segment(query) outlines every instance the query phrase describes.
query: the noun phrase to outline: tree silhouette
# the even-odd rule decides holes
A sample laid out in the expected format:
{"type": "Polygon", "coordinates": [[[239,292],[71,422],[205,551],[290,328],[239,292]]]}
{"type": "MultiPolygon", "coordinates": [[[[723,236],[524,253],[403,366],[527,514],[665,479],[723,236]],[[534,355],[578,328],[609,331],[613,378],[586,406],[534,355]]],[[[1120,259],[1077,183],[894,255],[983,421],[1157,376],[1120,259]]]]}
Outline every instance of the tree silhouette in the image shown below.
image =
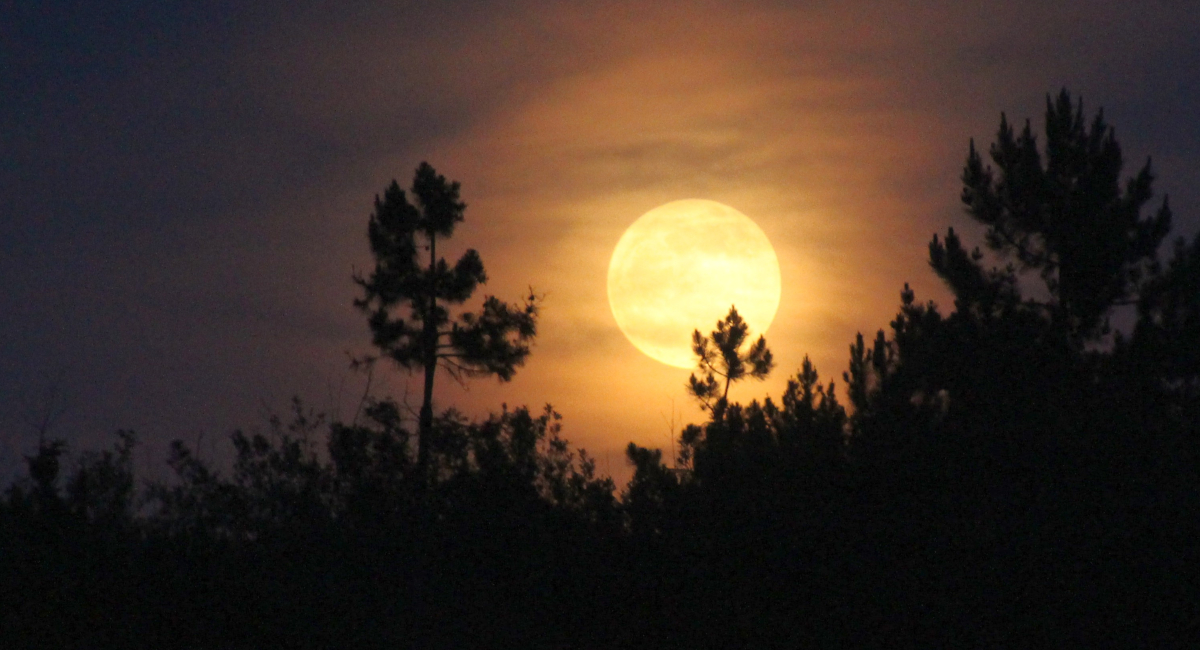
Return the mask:
{"type": "MultiPolygon", "coordinates": [[[[1029,127],[1016,136],[1004,116],[990,156],[998,169],[985,168],[972,142],[964,170],[962,198],[969,214],[988,227],[986,244],[1003,262],[989,267],[984,252],[967,246],[953,230],[930,242],[928,263],[953,292],[954,310],[943,315],[933,303],[919,303],[907,286],[890,332],[851,345],[848,393],[852,407],[849,451],[857,482],[853,503],[870,508],[860,530],[897,564],[921,566],[922,581],[885,596],[894,603],[952,623],[939,632],[976,640],[990,613],[1020,600],[1028,609],[1020,625],[1074,640],[1128,638],[1102,612],[1121,611],[1147,622],[1177,615],[1172,590],[1186,590],[1161,558],[1196,557],[1184,534],[1170,540],[1155,537],[1150,529],[1195,530],[1196,341],[1200,341],[1198,244],[1178,243],[1173,261],[1162,270],[1155,254],[1171,223],[1166,200],[1150,218],[1139,214],[1152,195],[1148,166],[1126,183],[1120,178],[1121,156],[1111,128],[1098,115],[1089,128],[1066,92],[1048,102],[1044,157],[1029,127]],[[1113,346],[1099,345],[1115,306],[1137,302],[1140,314],[1132,340],[1115,337],[1113,346]],[[953,558],[925,550],[934,539],[954,539],[953,558]],[[1046,291],[1030,290],[1021,272],[1037,270],[1046,291]],[[974,585],[946,600],[966,580],[974,585]]],[[[1015,627],[983,634],[1015,641],[1026,633],[1015,627]]]]}
{"type": "Polygon", "coordinates": [[[1175,243],[1173,256],[1165,270],[1148,281],[1141,294],[1139,305],[1139,319],[1134,334],[1134,345],[1155,371],[1156,378],[1165,382],[1182,397],[1195,404],[1200,394],[1200,234],[1188,245],[1181,237],[1175,243]]]}
{"type": "Polygon", "coordinates": [[[414,205],[395,181],[376,200],[367,231],[376,266],[368,279],[356,274],[354,280],[365,292],[354,304],[367,314],[374,345],[401,368],[424,371],[422,402],[419,414],[417,464],[420,473],[428,473],[434,432],[432,399],[436,372],[439,366],[457,378],[493,375],[506,382],[524,362],[536,333],[537,299],[531,292],[522,304],[512,305],[487,295],[480,311],[460,313],[453,321],[448,306],[463,304],[487,278],[479,253],[469,248],[452,267],[437,252],[438,241],[451,237],[457,224],[462,221],[466,204],[459,200],[459,182],[449,182],[424,161],[416,170],[411,190],[414,205]]]}
{"type": "Polygon", "coordinates": [[[744,353],[742,349],[748,335],[749,327],[738,313],[734,305],[725,318],[717,322],[717,329],[711,333],[711,338],[702,335],[699,330],[694,330],[692,348],[698,359],[699,378],[694,373],[689,377],[688,390],[717,420],[725,409],[729,389],[732,383],[749,377],[758,380],[765,379],[774,367],[773,357],[762,334],[744,353]]]}
{"type": "MultiPolygon", "coordinates": [[[[1153,178],[1149,161],[1122,189],[1120,185],[1123,158],[1112,128],[1105,122],[1102,109],[1087,127],[1081,100],[1074,106],[1065,88],[1054,101],[1047,94],[1045,163],[1028,121],[1018,136],[1002,113],[997,139],[989,151],[997,170],[984,166],[972,140],[963,177],[962,200],[969,215],[987,226],[987,247],[1017,260],[1017,271],[1038,270],[1052,298],[1049,308],[1053,317],[1078,343],[1106,333],[1105,315],[1110,307],[1136,297],[1138,283],[1153,266],[1157,248],[1170,228],[1170,211],[1166,198],[1154,217],[1142,218],[1141,209],[1151,199],[1153,178]]],[[[935,269],[945,278],[944,269],[935,264],[935,269]]]]}

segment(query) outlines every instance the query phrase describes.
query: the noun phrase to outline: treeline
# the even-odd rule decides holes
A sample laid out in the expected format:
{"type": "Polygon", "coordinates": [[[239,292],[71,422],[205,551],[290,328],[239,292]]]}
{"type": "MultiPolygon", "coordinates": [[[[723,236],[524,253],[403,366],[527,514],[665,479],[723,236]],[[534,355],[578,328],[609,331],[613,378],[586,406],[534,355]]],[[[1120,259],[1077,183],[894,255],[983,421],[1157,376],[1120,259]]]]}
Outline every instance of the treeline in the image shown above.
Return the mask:
{"type": "MultiPolygon", "coordinates": [[[[176,479],[136,490],[130,459],[135,438],[126,432],[112,451],[85,455],[68,472],[58,467],[62,445],[46,443],[29,462],[31,477],[10,487],[0,510],[0,557],[4,580],[0,636],[38,647],[453,647],[547,638],[546,622],[568,622],[580,616],[580,602],[567,596],[606,586],[620,523],[612,481],[594,475],[591,459],[571,450],[559,434],[559,416],[553,412],[505,411],[481,423],[469,423],[451,413],[435,420],[438,449],[431,453],[435,477],[429,481],[420,475],[396,403],[384,401],[369,406],[360,425],[328,425],[297,407],[290,422],[273,419],[270,433],[231,436],[236,454],[231,470],[221,475],[177,441],[168,460],[176,479]]],[[[596,624],[586,618],[561,630],[564,639],[596,624]]]]}
{"type": "MultiPolygon", "coordinates": [[[[262,435],[233,434],[233,468],[220,473],[177,442],[169,460],[175,479],[138,488],[131,470],[132,433],[64,468],[62,444],[45,441],[29,460],[29,477],[11,486],[0,503],[0,644],[4,647],[416,647],[641,648],[678,647],[1192,647],[1200,640],[1200,252],[1200,237],[1159,258],[1172,218],[1165,200],[1147,216],[1152,180],[1149,164],[1124,181],[1121,152],[1101,114],[1090,121],[1065,92],[1047,100],[1045,140],[1040,148],[1028,124],[1019,132],[1003,119],[987,165],[972,144],[964,170],[962,199],[968,214],[987,227],[986,252],[968,248],[952,230],[930,242],[929,265],[951,288],[956,304],[946,313],[905,289],[891,329],[852,343],[842,393],[806,360],[781,397],[729,404],[721,385],[770,373],[774,363],[764,340],[749,345],[736,312],[696,340],[699,374],[687,386],[706,408],[706,422],[684,428],[675,462],[665,463],[660,451],[628,446],[634,477],[620,490],[562,438],[558,414],[507,408],[481,423],[422,409],[415,426],[391,400],[373,401],[353,423],[327,423],[300,407],[262,435]],[[1122,309],[1133,324],[1120,335],[1108,323],[1122,309]]],[[[395,185],[376,205],[370,236],[380,266],[359,284],[380,356],[425,373],[428,387],[438,366],[464,374],[511,374],[525,357],[536,320],[536,296],[517,309],[490,298],[483,311],[453,323],[439,301],[458,304],[485,278],[476,253],[439,268],[431,250],[462,216],[457,189],[423,166],[414,185],[415,207],[395,185]],[[389,309],[406,303],[407,317],[393,320],[389,309]]]]}

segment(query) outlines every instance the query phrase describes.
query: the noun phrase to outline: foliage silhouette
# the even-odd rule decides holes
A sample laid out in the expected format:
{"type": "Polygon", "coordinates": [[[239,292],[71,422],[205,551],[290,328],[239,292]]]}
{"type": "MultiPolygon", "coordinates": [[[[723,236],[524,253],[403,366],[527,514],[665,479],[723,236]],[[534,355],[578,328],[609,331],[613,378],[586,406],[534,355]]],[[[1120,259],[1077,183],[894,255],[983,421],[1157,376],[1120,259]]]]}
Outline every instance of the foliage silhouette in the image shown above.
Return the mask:
{"type": "Polygon", "coordinates": [[[1141,355],[1147,357],[1147,365],[1156,370],[1155,378],[1176,390],[1179,398],[1195,403],[1200,397],[1200,234],[1188,245],[1182,238],[1175,241],[1174,254],[1165,271],[1154,275],[1142,288],[1138,309],[1139,316],[1132,341],[1141,355]]]}
{"type": "Polygon", "coordinates": [[[455,378],[494,375],[503,381],[509,380],[528,355],[536,332],[537,297],[531,292],[522,305],[511,305],[487,295],[479,312],[461,312],[453,321],[448,306],[463,304],[487,278],[482,261],[475,249],[468,249],[452,267],[437,252],[438,241],[451,238],[458,223],[463,221],[466,204],[459,200],[460,184],[448,181],[425,162],[416,169],[411,191],[415,205],[394,180],[380,199],[377,195],[367,234],[376,266],[368,278],[357,274],[353,277],[364,293],[354,304],[367,314],[374,345],[403,369],[424,371],[424,380],[418,432],[417,471],[428,471],[434,417],[432,400],[435,375],[439,366],[455,378]]]}
{"type": "Polygon", "coordinates": [[[688,390],[709,412],[718,415],[724,410],[731,384],[746,378],[761,380],[766,378],[774,366],[773,355],[766,346],[765,338],[761,336],[743,353],[741,349],[748,336],[749,327],[738,313],[734,305],[725,318],[717,322],[717,329],[712,332],[710,337],[703,336],[698,329],[694,331],[692,348],[698,359],[699,378],[694,374],[689,376],[688,390]]]}
{"type": "MultiPolygon", "coordinates": [[[[988,226],[986,240],[988,247],[1017,260],[1020,270],[1037,270],[1052,298],[1048,306],[1055,321],[1083,342],[1107,331],[1104,315],[1112,306],[1136,296],[1140,280],[1153,268],[1157,249],[1170,228],[1171,215],[1166,198],[1154,217],[1142,218],[1141,211],[1152,195],[1150,161],[1122,189],[1119,181],[1124,159],[1112,129],[1105,121],[1101,110],[1087,127],[1081,100],[1074,106],[1065,88],[1055,99],[1046,98],[1044,165],[1028,120],[1020,135],[1016,135],[1003,113],[996,141],[989,150],[997,171],[985,167],[972,142],[963,176],[962,201],[973,218],[988,226]]],[[[957,278],[935,263],[935,270],[949,281],[957,278]]]]}

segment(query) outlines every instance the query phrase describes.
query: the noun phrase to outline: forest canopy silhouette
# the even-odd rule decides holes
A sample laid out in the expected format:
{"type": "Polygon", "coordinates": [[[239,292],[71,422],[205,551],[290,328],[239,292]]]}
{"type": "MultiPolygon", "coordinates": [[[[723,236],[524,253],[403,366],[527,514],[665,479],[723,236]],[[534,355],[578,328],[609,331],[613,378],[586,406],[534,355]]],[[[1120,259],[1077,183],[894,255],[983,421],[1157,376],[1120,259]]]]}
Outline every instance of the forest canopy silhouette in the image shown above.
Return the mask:
{"type": "Polygon", "coordinates": [[[1014,127],[1002,113],[995,141],[982,152],[970,143],[962,173],[962,206],[986,231],[978,245],[950,229],[929,241],[929,266],[954,295],[952,307],[922,301],[903,283],[898,312],[887,328],[851,341],[842,386],[824,379],[807,358],[780,396],[730,403],[728,385],[776,371],[766,337],[753,338],[734,307],[710,332],[694,332],[697,368],[684,389],[703,406],[706,419],[681,430],[676,458],[629,443],[633,479],[620,488],[564,437],[562,417],[552,408],[502,407],[479,421],[432,403],[435,378],[512,377],[533,350],[540,299],[532,292],[517,304],[486,295],[476,309],[466,305],[487,278],[480,254],[470,249],[453,263],[438,256],[438,245],[469,225],[458,185],[422,162],[407,192],[395,181],[376,198],[366,234],[376,267],[352,278],[376,354],[360,364],[386,363],[424,379],[420,410],[390,398],[369,398],[351,422],[330,421],[296,401],[287,417],[272,417],[264,434],[232,433],[233,464],[217,467],[177,440],[166,459],[173,477],[150,483],[135,476],[131,459],[138,436],[122,430],[112,448],[69,456],[62,440],[42,438],[27,458],[28,475],[10,485],[0,500],[0,644],[4,647],[574,647],[607,648],[801,646],[1177,647],[1200,639],[1200,546],[1200,238],[1172,240],[1168,200],[1155,200],[1149,161],[1129,177],[1111,125],[1064,90],[1047,98],[1043,128],[1014,127]]]}

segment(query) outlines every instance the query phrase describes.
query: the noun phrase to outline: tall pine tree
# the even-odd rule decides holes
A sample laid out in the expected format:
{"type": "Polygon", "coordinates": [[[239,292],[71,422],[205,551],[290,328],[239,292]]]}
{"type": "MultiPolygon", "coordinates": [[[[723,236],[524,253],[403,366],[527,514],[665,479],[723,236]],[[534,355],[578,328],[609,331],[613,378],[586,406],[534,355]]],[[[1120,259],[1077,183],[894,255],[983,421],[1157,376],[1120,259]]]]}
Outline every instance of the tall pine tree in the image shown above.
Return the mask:
{"type": "Polygon", "coordinates": [[[394,180],[381,198],[377,195],[367,234],[376,266],[368,278],[356,274],[354,280],[364,291],[354,304],[367,314],[374,345],[403,369],[423,371],[424,382],[418,426],[417,470],[428,477],[434,432],[433,413],[433,389],[438,367],[457,378],[493,375],[506,382],[525,361],[536,333],[537,299],[531,292],[521,304],[510,304],[488,295],[479,311],[463,311],[452,317],[449,307],[464,304],[487,279],[482,260],[474,249],[467,250],[452,266],[437,251],[438,242],[452,237],[457,224],[463,221],[466,204],[459,199],[460,183],[449,181],[424,162],[417,168],[411,189],[412,201],[394,180]]]}

